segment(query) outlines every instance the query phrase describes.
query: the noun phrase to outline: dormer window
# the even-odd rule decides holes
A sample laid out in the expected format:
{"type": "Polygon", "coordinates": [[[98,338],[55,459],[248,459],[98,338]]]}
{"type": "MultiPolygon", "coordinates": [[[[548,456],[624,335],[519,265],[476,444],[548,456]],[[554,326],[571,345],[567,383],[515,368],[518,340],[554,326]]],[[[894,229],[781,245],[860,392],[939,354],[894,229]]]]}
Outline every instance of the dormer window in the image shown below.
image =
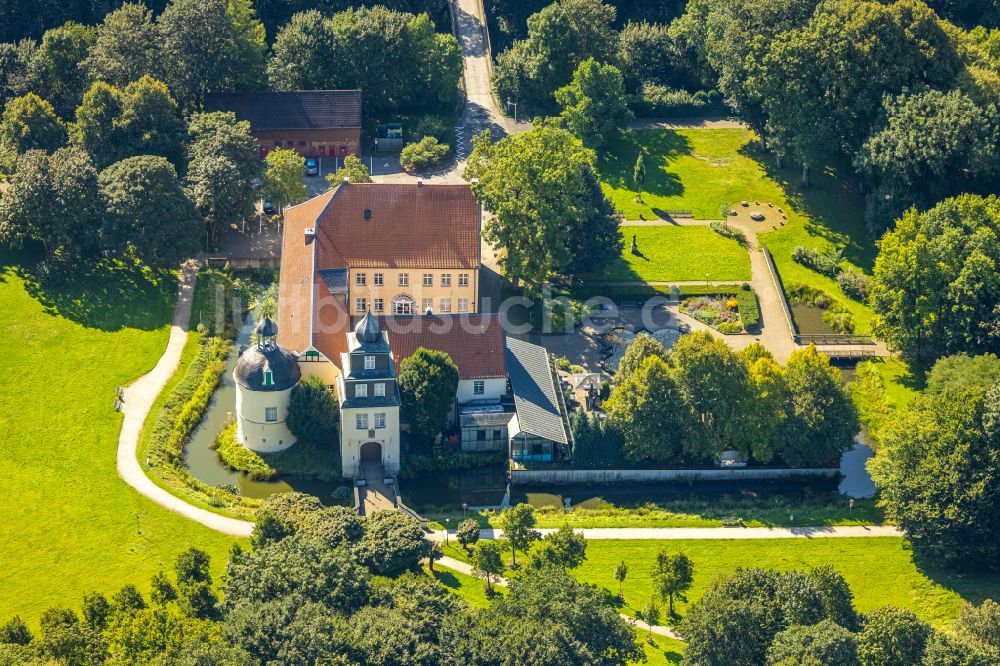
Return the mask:
{"type": "Polygon", "coordinates": [[[364,218],[366,221],[371,220],[372,216],[372,212],[371,209],[365,208],[363,214],[364,218]]]}
{"type": "Polygon", "coordinates": [[[273,386],[274,382],[273,379],[273,372],[269,370],[265,370],[263,374],[263,386],[273,386]]]}
{"type": "Polygon", "coordinates": [[[375,355],[365,355],[364,360],[364,370],[375,370],[375,355]]]}

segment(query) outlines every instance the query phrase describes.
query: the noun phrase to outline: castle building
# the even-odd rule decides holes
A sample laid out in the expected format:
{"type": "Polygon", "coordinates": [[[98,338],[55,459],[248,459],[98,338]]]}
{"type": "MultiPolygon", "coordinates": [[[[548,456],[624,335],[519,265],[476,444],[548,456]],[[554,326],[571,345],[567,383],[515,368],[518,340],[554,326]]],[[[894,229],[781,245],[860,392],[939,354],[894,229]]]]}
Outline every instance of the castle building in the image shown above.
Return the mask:
{"type": "Polygon", "coordinates": [[[297,355],[277,345],[278,327],[272,320],[265,317],[256,326],[254,334],[255,343],[242,352],[232,373],[236,388],[237,439],[249,449],[260,452],[271,452],[283,450],[294,444],[295,440],[286,423],[291,390],[298,382],[301,376],[297,355]]]}

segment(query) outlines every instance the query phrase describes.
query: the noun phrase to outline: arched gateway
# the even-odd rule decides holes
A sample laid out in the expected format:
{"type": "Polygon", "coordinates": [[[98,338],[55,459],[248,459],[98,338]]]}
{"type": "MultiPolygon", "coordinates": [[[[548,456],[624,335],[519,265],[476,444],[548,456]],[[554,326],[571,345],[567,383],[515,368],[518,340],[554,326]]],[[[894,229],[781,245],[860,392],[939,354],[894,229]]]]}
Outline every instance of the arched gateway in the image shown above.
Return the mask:
{"type": "Polygon", "coordinates": [[[360,457],[362,465],[369,465],[376,464],[380,465],[382,462],[382,446],[377,442],[367,442],[360,447],[360,457]]]}

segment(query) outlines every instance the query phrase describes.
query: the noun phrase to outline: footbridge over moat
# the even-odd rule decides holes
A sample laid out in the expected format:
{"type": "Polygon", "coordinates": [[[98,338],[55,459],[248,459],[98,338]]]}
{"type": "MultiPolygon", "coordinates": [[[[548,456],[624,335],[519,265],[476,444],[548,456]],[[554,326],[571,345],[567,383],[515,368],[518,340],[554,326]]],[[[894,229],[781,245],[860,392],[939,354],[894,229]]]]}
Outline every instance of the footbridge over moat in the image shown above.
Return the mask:
{"type": "Polygon", "coordinates": [[[386,476],[381,460],[364,460],[361,467],[361,477],[355,481],[355,508],[362,517],[369,516],[379,511],[399,511],[412,517],[419,522],[422,528],[426,530],[427,520],[404,504],[400,498],[398,479],[393,476],[386,476]]]}

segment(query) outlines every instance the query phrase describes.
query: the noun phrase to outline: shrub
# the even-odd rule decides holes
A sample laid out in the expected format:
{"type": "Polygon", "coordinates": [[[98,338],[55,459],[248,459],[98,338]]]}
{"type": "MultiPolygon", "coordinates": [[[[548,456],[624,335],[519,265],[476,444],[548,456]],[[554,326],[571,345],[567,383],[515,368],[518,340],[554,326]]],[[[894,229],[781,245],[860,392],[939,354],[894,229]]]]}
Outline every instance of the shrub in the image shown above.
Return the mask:
{"type": "Polygon", "coordinates": [[[297,440],[320,445],[335,446],[337,439],[337,425],[339,418],[339,407],[333,394],[319,376],[309,376],[300,381],[291,391],[287,421],[289,429],[297,440]]]}
{"type": "Polygon", "coordinates": [[[761,317],[756,294],[752,289],[748,290],[741,289],[736,295],[737,305],[743,328],[749,330],[759,326],[761,317]]]}
{"type": "Polygon", "coordinates": [[[572,365],[568,358],[564,356],[560,356],[555,358],[556,367],[560,370],[568,372],[571,370],[572,365]]]}
{"type": "Polygon", "coordinates": [[[736,322],[721,322],[716,327],[722,334],[738,334],[743,332],[743,326],[736,322]]]}
{"type": "Polygon", "coordinates": [[[730,226],[726,221],[712,221],[710,224],[710,228],[716,233],[724,237],[735,240],[745,246],[747,243],[747,237],[739,230],[730,226]]]}
{"type": "Polygon", "coordinates": [[[427,169],[440,163],[448,153],[451,148],[446,144],[441,144],[435,136],[426,136],[418,142],[409,144],[401,150],[400,159],[401,166],[407,171],[411,171],[427,169]]]}
{"type": "Polygon", "coordinates": [[[800,283],[792,283],[787,286],[786,291],[789,301],[794,304],[803,305],[811,305],[823,309],[829,308],[836,302],[835,299],[825,292],[817,288],[800,283]]]}
{"type": "Polygon", "coordinates": [[[271,467],[255,452],[248,449],[238,442],[236,435],[237,427],[235,423],[231,423],[222,430],[213,442],[212,447],[217,453],[220,460],[230,469],[247,473],[250,478],[256,481],[262,481],[274,479],[279,472],[271,467]]]}
{"type": "Polygon", "coordinates": [[[817,272],[830,277],[836,277],[841,270],[839,263],[842,259],[841,251],[833,249],[822,251],[812,248],[806,248],[802,246],[797,246],[792,253],[793,260],[817,272]]]}
{"type": "Polygon", "coordinates": [[[429,136],[435,137],[439,140],[443,140],[447,135],[450,129],[449,124],[442,116],[432,115],[424,115],[419,118],[414,126],[413,137],[416,141],[429,136]]]}
{"type": "Polygon", "coordinates": [[[506,460],[506,451],[488,452],[455,452],[427,454],[417,454],[410,452],[402,459],[399,477],[403,479],[410,479],[426,472],[470,469],[493,465],[502,465],[506,460]]]}
{"type": "Polygon", "coordinates": [[[838,284],[845,295],[855,300],[863,302],[867,301],[868,293],[868,278],[864,274],[853,271],[843,271],[837,277],[838,284]]]}
{"type": "Polygon", "coordinates": [[[685,117],[721,113],[725,109],[718,91],[699,91],[692,93],[682,89],[672,89],[666,86],[649,83],[644,83],[641,92],[629,105],[637,116],[685,117]]]}
{"type": "Polygon", "coordinates": [[[855,326],[852,313],[840,303],[828,310],[823,315],[824,322],[832,328],[835,332],[839,333],[850,334],[854,332],[855,326]]]}

